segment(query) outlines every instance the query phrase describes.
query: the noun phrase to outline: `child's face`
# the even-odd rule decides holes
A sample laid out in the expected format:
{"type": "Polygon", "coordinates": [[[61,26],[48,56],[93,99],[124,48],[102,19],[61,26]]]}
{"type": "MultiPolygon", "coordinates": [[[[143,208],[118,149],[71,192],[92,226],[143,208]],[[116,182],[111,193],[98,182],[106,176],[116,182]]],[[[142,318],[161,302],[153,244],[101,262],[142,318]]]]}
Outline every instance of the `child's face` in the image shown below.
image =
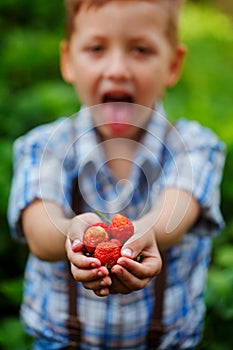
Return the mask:
{"type": "MultiPolygon", "coordinates": [[[[163,9],[154,2],[125,0],[123,1],[110,1],[99,7],[82,7],[76,16],[75,23],[75,28],[69,43],[64,43],[62,47],[62,72],[65,80],[74,85],[81,102],[87,106],[105,104],[107,108],[103,111],[104,122],[113,123],[119,119],[124,123],[130,123],[130,113],[125,107],[120,111],[110,102],[127,102],[152,108],[162,97],[166,87],[171,86],[176,82],[181,64],[183,53],[181,48],[173,48],[166,36],[167,19],[163,9]]],[[[119,128],[118,132],[127,133],[127,128],[119,128]]],[[[115,129],[102,129],[106,132],[113,133],[115,129]]]]}

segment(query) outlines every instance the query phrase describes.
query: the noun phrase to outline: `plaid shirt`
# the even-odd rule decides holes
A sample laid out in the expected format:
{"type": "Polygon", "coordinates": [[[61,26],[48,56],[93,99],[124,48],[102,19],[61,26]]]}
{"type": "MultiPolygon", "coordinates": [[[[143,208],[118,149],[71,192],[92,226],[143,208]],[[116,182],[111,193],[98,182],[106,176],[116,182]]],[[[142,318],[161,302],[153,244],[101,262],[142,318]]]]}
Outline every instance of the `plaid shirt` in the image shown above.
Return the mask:
{"type": "MultiPolygon", "coordinates": [[[[96,208],[109,216],[119,211],[133,220],[147,213],[156,201],[158,194],[164,187],[173,186],[192,192],[202,208],[200,219],[175,247],[168,250],[168,272],[163,314],[163,321],[168,329],[159,349],[166,349],[171,345],[181,350],[196,345],[201,337],[203,320],[205,313],[204,296],[206,276],[210,258],[212,237],[222,229],[223,222],[219,207],[219,189],[224,161],[225,147],[210,130],[202,127],[196,122],[180,119],[167,136],[167,120],[155,112],[148,125],[134,159],[130,178],[122,184],[118,183],[107,166],[101,144],[93,127],[91,117],[87,109],[83,108],[74,118],[62,118],[52,123],[38,127],[16,141],[14,147],[15,156],[14,165],[14,174],[10,199],[8,216],[13,235],[20,240],[25,240],[20,221],[20,212],[37,197],[54,202],[63,208],[67,216],[72,216],[70,205],[72,179],[78,175],[80,189],[84,199],[83,211],[91,211],[96,208]]],[[[154,303],[154,280],[146,288],[127,295],[112,295],[101,298],[77,284],[79,290],[78,305],[83,334],[82,349],[145,349],[145,339],[154,303]]],[[[35,336],[65,345],[69,342],[66,326],[68,305],[67,282],[67,265],[63,262],[43,262],[30,253],[26,269],[24,297],[21,309],[22,319],[28,331],[35,336]]]]}

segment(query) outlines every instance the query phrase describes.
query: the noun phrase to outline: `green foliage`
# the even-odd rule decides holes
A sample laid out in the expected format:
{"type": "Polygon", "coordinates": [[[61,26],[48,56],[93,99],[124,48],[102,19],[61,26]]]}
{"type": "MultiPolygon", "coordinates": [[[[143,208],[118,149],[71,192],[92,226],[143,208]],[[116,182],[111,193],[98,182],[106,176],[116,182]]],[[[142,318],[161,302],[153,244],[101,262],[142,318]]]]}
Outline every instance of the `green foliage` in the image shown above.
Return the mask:
{"type": "Polygon", "coordinates": [[[213,261],[208,274],[208,284],[206,300],[207,310],[207,314],[205,322],[205,335],[200,348],[202,350],[218,350],[222,349],[231,350],[233,347],[233,339],[231,335],[233,324],[233,303],[232,299],[233,281],[233,221],[227,225],[224,234],[216,238],[214,244],[213,257],[213,261]]]}
{"type": "MultiPolygon", "coordinates": [[[[0,147],[1,151],[0,180],[1,195],[0,208],[1,241],[0,248],[0,315],[0,347],[6,350],[24,350],[29,348],[31,341],[25,334],[19,320],[19,309],[22,292],[23,273],[28,252],[26,246],[20,245],[11,238],[6,217],[7,205],[12,174],[12,145],[15,138],[37,125],[49,122],[62,115],[70,115],[77,111],[79,105],[73,89],[62,81],[59,70],[59,46],[64,34],[63,0],[51,0],[47,2],[39,0],[0,0],[0,77],[0,147]]],[[[229,350],[233,348],[233,339],[231,335],[233,324],[233,301],[232,297],[233,283],[233,183],[232,179],[233,169],[233,140],[232,136],[233,124],[232,86],[233,68],[233,26],[231,21],[211,5],[204,5],[202,1],[194,1],[187,4],[183,13],[181,26],[182,40],[189,47],[181,80],[174,89],[168,91],[165,102],[170,118],[174,120],[182,116],[199,121],[212,129],[224,140],[228,147],[228,152],[222,186],[222,207],[226,223],[225,232],[214,240],[213,258],[209,273],[206,298],[207,310],[204,339],[200,345],[199,350],[229,350]]]]}
{"type": "Polygon", "coordinates": [[[171,116],[175,114],[175,119],[184,114],[187,118],[198,120],[203,124],[213,129],[228,145],[232,145],[232,135],[233,119],[231,118],[233,111],[232,97],[233,55],[232,47],[233,43],[232,24],[223,14],[215,11],[211,7],[203,6],[188,5],[182,17],[181,27],[182,39],[187,47],[187,54],[182,77],[176,88],[168,92],[168,105],[171,116]]]}
{"type": "Polygon", "coordinates": [[[32,342],[31,338],[24,333],[22,326],[16,318],[7,318],[3,321],[5,322],[0,322],[0,343],[2,347],[1,348],[5,350],[23,350],[30,349],[32,342]]]}
{"type": "Polygon", "coordinates": [[[232,297],[233,285],[233,198],[233,140],[232,136],[233,124],[232,84],[233,80],[233,47],[232,23],[226,16],[210,7],[199,3],[199,6],[189,4],[183,14],[181,28],[183,42],[187,45],[188,50],[182,77],[176,88],[168,92],[167,99],[167,105],[170,115],[174,115],[174,119],[180,116],[184,116],[188,118],[198,120],[203,124],[213,129],[224,141],[228,147],[225,168],[222,185],[222,209],[226,222],[226,228],[222,234],[214,240],[212,261],[208,277],[206,300],[207,312],[205,323],[205,331],[203,340],[198,350],[229,350],[233,348],[233,339],[231,335],[233,327],[233,301],[232,297]]]}

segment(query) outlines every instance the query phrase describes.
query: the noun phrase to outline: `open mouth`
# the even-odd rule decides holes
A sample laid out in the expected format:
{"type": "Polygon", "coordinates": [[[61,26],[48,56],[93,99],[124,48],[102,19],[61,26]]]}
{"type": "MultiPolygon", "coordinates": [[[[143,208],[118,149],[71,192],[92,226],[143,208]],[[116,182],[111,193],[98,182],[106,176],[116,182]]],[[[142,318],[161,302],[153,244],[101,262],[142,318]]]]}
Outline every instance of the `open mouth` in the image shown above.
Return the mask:
{"type": "Polygon", "coordinates": [[[103,95],[102,99],[102,103],[134,103],[134,99],[133,99],[132,95],[126,93],[121,94],[107,93],[103,95]]]}
{"type": "Polygon", "coordinates": [[[114,133],[118,133],[122,132],[127,129],[132,122],[133,106],[134,100],[133,96],[127,93],[107,93],[103,95],[102,100],[103,105],[102,106],[102,116],[104,123],[108,125],[109,129],[114,133]]]}

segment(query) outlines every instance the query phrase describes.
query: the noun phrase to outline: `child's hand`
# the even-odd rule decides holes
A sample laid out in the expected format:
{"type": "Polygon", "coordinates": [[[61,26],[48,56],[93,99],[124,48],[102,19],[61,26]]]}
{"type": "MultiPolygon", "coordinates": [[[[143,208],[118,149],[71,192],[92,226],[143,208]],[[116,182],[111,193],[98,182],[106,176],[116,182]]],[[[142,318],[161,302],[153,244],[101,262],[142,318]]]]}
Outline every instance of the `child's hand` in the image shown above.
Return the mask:
{"type": "Polygon", "coordinates": [[[154,232],[152,229],[147,232],[142,234],[137,234],[137,232],[129,239],[122,249],[122,257],[118,259],[117,264],[111,268],[112,280],[112,284],[110,287],[110,293],[120,293],[127,294],[133,291],[144,288],[154,276],[158,275],[162,266],[162,262],[157,245],[154,232]],[[139,263],[134,260],[140,253],[141,255],[141,262],[139,263]]]}
{"type": "Polygon", "coordinates": [[[109,290],[108,288],[112,282],[109,276],[109,273],[107,268],[101,265],[99,260],[91,257],[87,257],[82,251],[78,252],[73,252],[69,240],[67,240],[66,246],[67,250],[67,254],[71,264],[71,271],[73,276],[75,280],[82,283],[84,288],[92,290],[99,296],[105,296],[109,294],[109,290]]]}
{"type": "Polygon", "coordinates": [[[69,230],[68,237],[66,241],[66,249],[68,258],[71,264],[71,271],[73,275],[74,279],[82,283],[85,288],[93,290],[97,295],[104,296],[109,294],[109,290],[108,288],[112,282],[109,276],[109,272],[107,268],[101,265],[100,261],[95,258],[85,256],[82,250],[83,244],[83,234],[89,226],[94,224],[99,221],[99,217],[97,215],[90,213],[79,215],[72,219],[71,224],[69,230]]]}
{"type": "Polygon", "coordinates": [[[116,264],[110,268],[101,265],[100,259],[85,255],[83,247],[83,236],[88,227],[99,222],[99,217],[91,212],[77,216],[72,220],[69,231],[69,237],[66,243],[66,247],[68,258],[71,263],[71,271],[75,279],[83,284],[85,288],[93,290],[96,295],[101,296],[118,293],[127,294],[133,291],[144,288],[148,284],[150,280],[160,272],[162,264],[155,237],[155,233],[152,229],[142,234],[137,233],[137,227],[134,235],[129,238],[122,248],[121,252],[122,256],[118,259],[116,264]],[[136,260],[139,255],[142,257],[140,263],[136,260]]]}

